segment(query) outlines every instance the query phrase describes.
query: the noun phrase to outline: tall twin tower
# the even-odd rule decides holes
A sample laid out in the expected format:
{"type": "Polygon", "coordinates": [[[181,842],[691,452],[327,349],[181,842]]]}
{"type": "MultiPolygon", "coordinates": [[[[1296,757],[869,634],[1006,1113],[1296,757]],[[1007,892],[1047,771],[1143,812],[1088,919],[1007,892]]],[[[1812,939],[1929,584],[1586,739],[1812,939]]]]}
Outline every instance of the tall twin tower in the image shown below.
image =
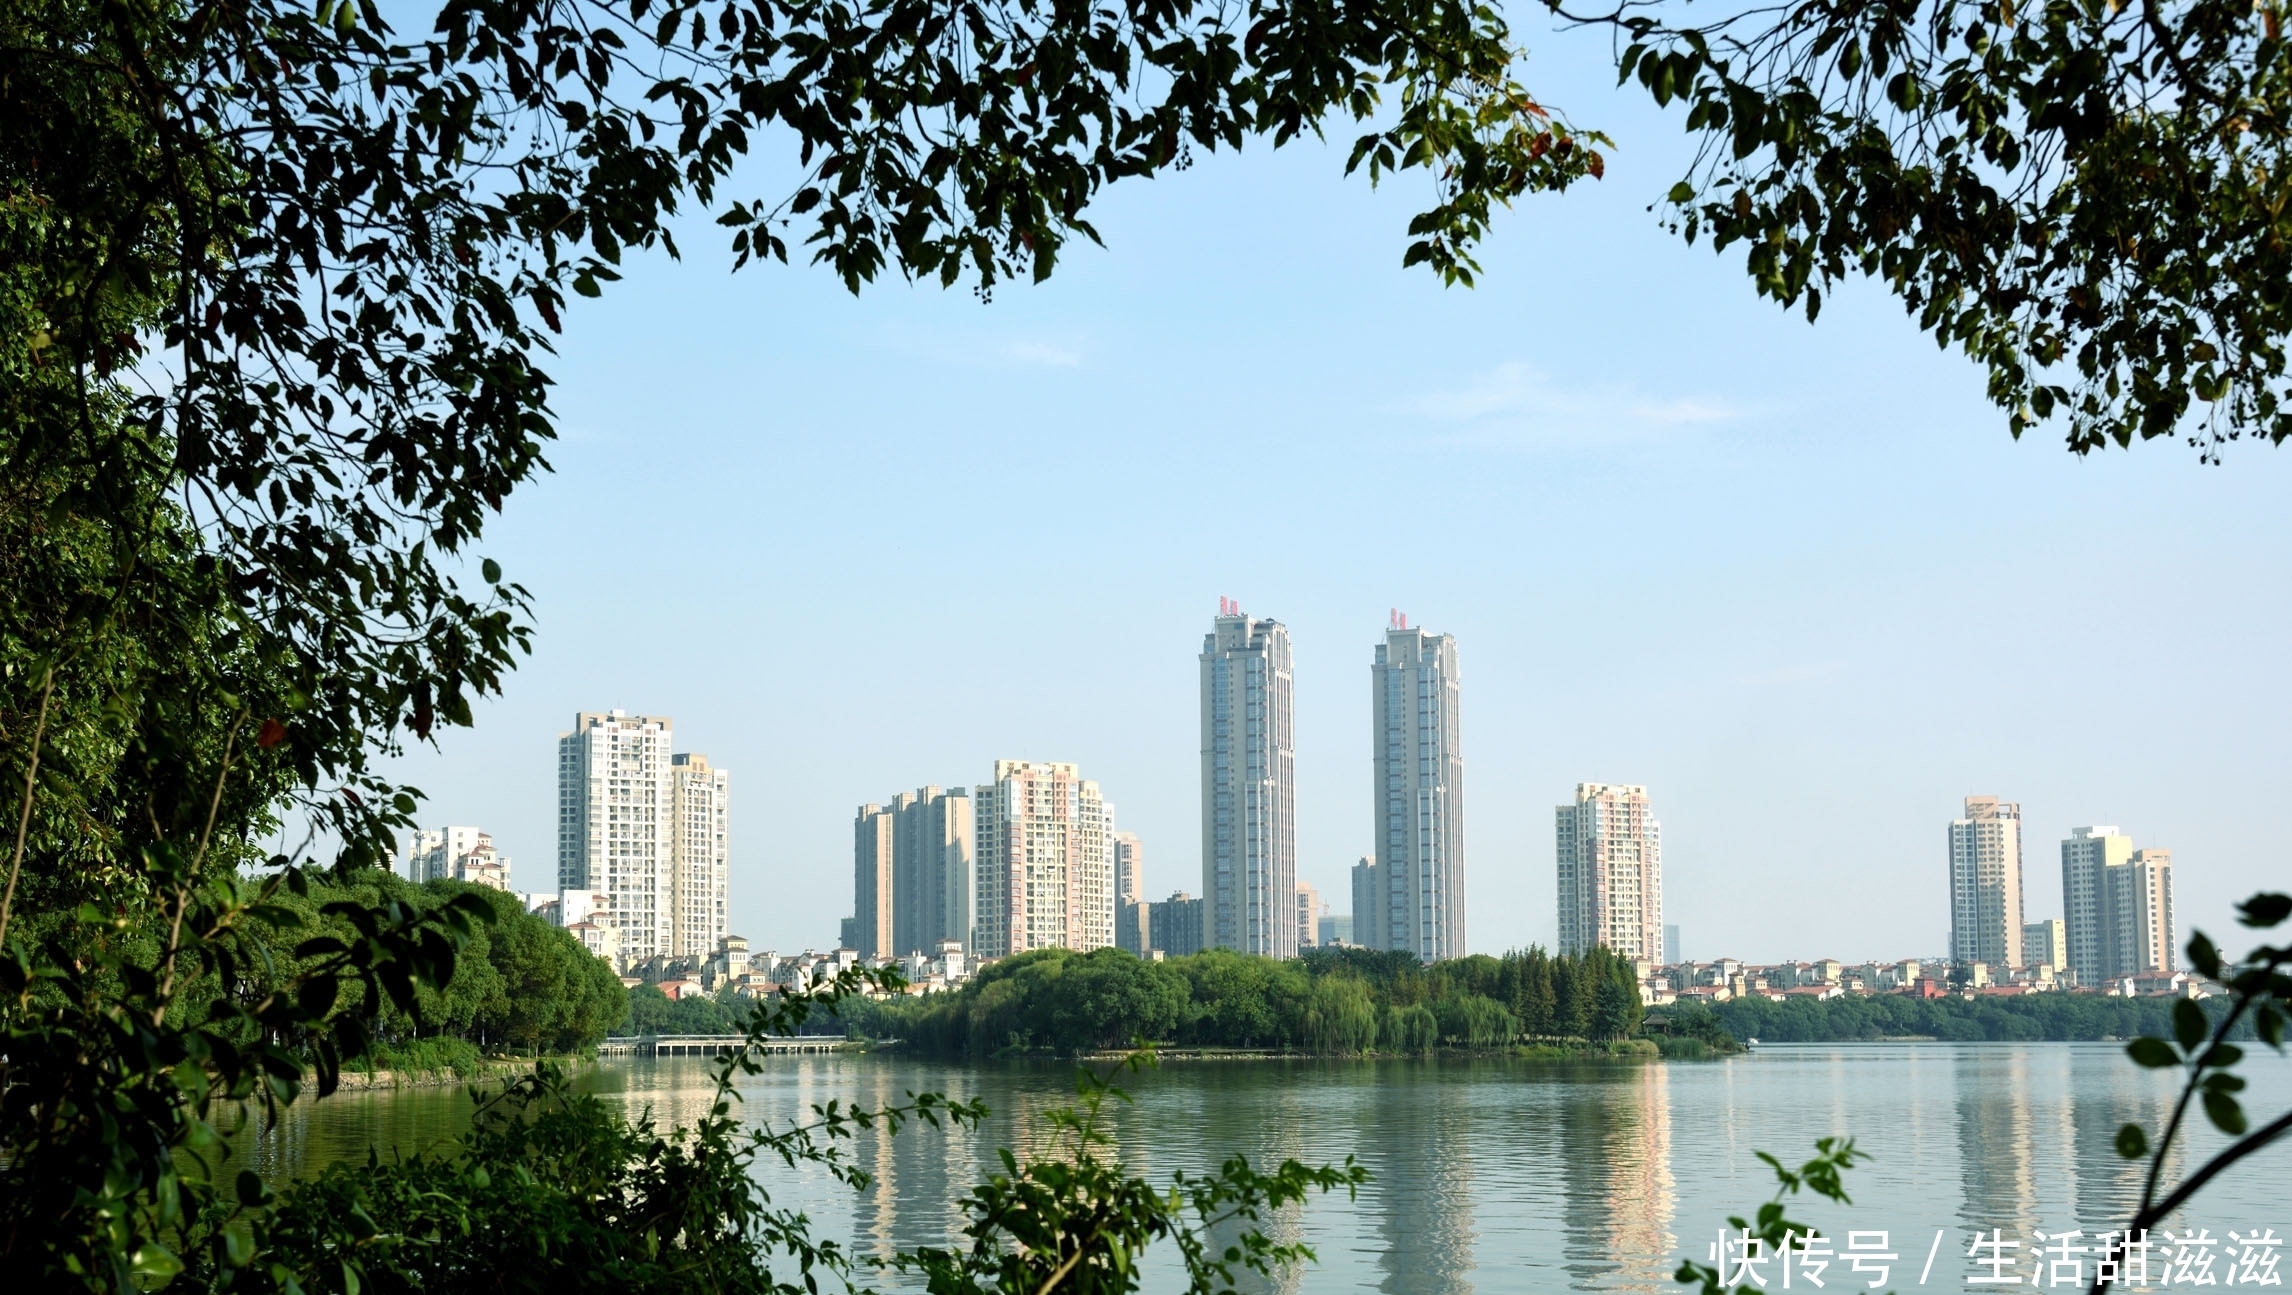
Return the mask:
{"type": "MultiPolygon", "coordinates": [[[[1224,600],[1201,653],[1203,944],[1282,958],[1296,955],[1300,931],[1296,861],[1294,695],[1291,647],[1287,629],[1275,620],[1249,618],[1233,600],[1224,600]]],[[[1369,948],[1410,951],[1428,962],[1466,952],[1464,841],[1458,659],[1455,638],[1410,628],[1397,612],[1372,662],[1372,826],[1375,852],[1353,869],[1355,939],[1369,948]]]]}

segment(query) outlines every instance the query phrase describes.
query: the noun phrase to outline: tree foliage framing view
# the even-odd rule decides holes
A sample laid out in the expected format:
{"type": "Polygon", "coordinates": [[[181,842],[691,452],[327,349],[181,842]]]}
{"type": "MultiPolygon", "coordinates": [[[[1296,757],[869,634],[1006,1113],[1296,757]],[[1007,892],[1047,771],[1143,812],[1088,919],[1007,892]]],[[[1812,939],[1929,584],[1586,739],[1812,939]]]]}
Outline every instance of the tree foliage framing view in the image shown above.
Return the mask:
{"type": "MultiPolygon", "coordinates": [[[[374,757],[469,720],[528,644],[526,592],[473,548],[554,436],[546,361],[571,297],[603,294],[630,249],[676,250],[670,227],[689,209],[718,219],[739,262],[807,256],[855,291],[887,272],[978,291],[1051,272],[1105,184],[1187,167],[1194,153],[1354,126],[1348,170],[1426,176],[1433,200],[1410,224],[1403,260],[1463,284],[1496,205],[1602,173],[1604,136],[1573,126],[1522,87],[1522,53],[1497,9],[1463,0],[1148,0],[1098,7],[1067,0],[444,0],[420,36],[393,33],[374,0],[23,0],[0,8],[0,751],[13,810],[0,903],[0,1265],[38,1285],[150,1290],[195,1269],[217,1285],[350,1286],[335,1234],[295,1252],[260,1188],[203,1174],[219,1111],[328,1092],[386,1010],[417,1020],[491,910],[481,900],[325,899],[305,847],[267,848],[294,809],[338,849],[342,877],[385,858],[419,801],[377,774],[374,757]]],[[[2240,433],[2284,439],[2284,66],[2275,4],[1943,3],[1829,0],[1696,29],[1630,7],[1593,17],[1628,32],[1622,67],[1663,101],[1682,97],[1712,149],[1672,198],[1685,231],[1746,244],[1760,290],[1813,311],[1842,274],[1879,274],[1935,335],[1983,362],[2016,431],[2066,413],[2074,449],[2185,431],[2214,453],[2240,433]]],[[[590,1143],[599,1175],[683,1173],[619,1131],[535,1122],[590,1143]]],[[[1028,1265],[933,1279],[1015,1289],[1028,1265]]],[[[531,1165],[535,1146],[505,1125],[490,1148],[531,1165]]],[[[536,1113],[561,1097],[542,1082],[506,1099],[536,1113]]],[[[747,1205],[689,1194],[737,1229],[747,1205]]],[[[1066,1166],[1089,1157],[1085,1118],[1066,1166]]]]}
{"type": "Polygon", "coordinates": [[[1665,199],[1672,228],[1722,249],[1741,244],[1756,291],[1814,316],[1845,277],[1877,278],[1941,346],[1957,348],[1988,371],[1987,396],[2007,413],[2014,436],[2059,418],[2073,452],[2180,434],[2213,462],[2238,437],[2292,438],[2292,385],[2285,343],[2292,319],[2292,69],[2279,0],[1814,0],[1724,6],[1710,17],[1668,0],[1626,0],[1601,8],[1550,0],[1556,13],[1618,32],[1619,73],[1663,104],[1681,102],[1700,153],[1665,199]]]}
{"type": "Polygon", "coordinates": [[[630,248],[676,251],[670,224],[689,210],[716,217],[740,263],[803,252],[855,291],[888,270],[950,286],[1048,275],[1105,184],[1185,167],[1201,151],[1359,123],[1349,165],[1374,179],[1418,170],[1434,189],[1403,258],[1463,283],[1494,206],[1601,171],[1597,142],[1538,104],[1516,81],[1521,55],[1495,11],[1455,0],[1247,5],[791,0],[445,0],[422,35],[402,39],[373,0],[29,0],[0,9],[0,588],[0,753],[14,813],[0,914],[0,1266],[43,1283],[120,1290],[168,1283],[207,1245],[221,1283],[322,1280],[263,1260],[259,1236],[214,1224],[262,1204],[203,1171],[219,1111],[292,1102],[311,1073],[324,1096],[388,1012],[421,1021],[491,911],[481,899],[355,898],[314,883],[308,847],[265,847],[295,813],[333,843],[341,881],[388,857],[419,795],[380,778],[373,758],[469,720],[528,644],[526,592],[473,550],[489,517],[538,471],[554,432],[545,364],[571,296],[600,296],[630,248]],[[749,154],[780,189],[744,197],[749,154]]]}

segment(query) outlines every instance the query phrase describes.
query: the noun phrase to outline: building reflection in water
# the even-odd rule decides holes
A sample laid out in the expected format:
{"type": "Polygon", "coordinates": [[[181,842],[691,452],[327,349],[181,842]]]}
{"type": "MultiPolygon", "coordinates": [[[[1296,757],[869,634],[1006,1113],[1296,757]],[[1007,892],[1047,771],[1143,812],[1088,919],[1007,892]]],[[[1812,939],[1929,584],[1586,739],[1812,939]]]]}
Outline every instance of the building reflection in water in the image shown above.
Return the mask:
{"type": "Polygon", "coordinates": [[[1474,1266],[1474,1167],[1470,1149],[1472,1115],[1468,1103],[1441,1100],[1434,1091],[1445,1081],[1439,1062],[1380,1063],[1372,1103],[1374,1140],[1363,1158],[1375,1176],[1371,1188],[1382,1207],[1375,1224],[1382,1246],[1379,1289],[1389,1295],[1471,1295],[1474,1266]]]}
{"type": "Polygon", "coordinates": [[[1568,1085],[1556,1114],[1556,1164],[1565,1167],[1558,1246],[1570,1289],[1654,1292],[1676,1289],[1671,1277],[1678,1241],[1672,1230],[1678,1197],[1672,1171],[1672,1132],[1668,1074],[1661,1064],[1585,1070],[1585,1082],[1568,1085]]]}
{"type": "Polygon", "coordinates": [[[1971,1048],[1958,1054],[1956,1099],[1961,1187],[1960,1222],[1968,1235],[1998,1229],[2006,1240],[2027,1240],[2029,1232],[2046,1227],[2039,1198],[2037,1129],[2032,1115],[2030,1059],[2026,1049],[1989,1051],[1971,1048]]]}
{"type": "Polygon", "coordinates": [[[1652,1292],[1674,1290],[1670,1258],[1679,1245],[1672,1228],[1678,1199],[1672,1171],[1672,1132],[1668,1068],[1659,1064],[1634,1067],[1609,1109],[1610,1123],[1604,1142],[1609,1206],[1608,1249],[1616,1265],[1616,1289],[1652,1292]]]}
{"type": "MultiPolygon", "coordinates": [[[[2075,1194],[2075,1216],[2079,1226],[2091,1235],[2119,1228],[2137,1209],[2148,1164],[2147,1160],[2125,1160],[2113,1148],[2117,1132],[2127,1123],[2139,1123],[2153,1136],[2171,1114],[2170,1092],[2155,1084],[2144,1094],[2138,1082],[2125,1082],[2127,1066],[2116,1048],[2106,1052],[2082,1054],[2077,1061],[2084,1067],[2108,1067],[2099,1092],[2073,1090],[2069,1119],[2075,1194]]],[[[2185,1171],[2185,1140],[2169,1151],[2162,1182],[2177,1182],[2185,1171]]]]}

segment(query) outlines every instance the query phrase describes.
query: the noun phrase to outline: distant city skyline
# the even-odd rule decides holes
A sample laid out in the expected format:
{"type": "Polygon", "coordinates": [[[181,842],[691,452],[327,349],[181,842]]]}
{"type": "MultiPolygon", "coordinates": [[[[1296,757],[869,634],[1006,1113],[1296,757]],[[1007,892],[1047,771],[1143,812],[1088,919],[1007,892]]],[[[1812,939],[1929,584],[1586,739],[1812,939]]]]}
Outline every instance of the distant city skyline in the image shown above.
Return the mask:
{"type": "MultiPolygon", "coordinates": [[[[930,786],[860,807],[854,826],[856,896],[839,942],[867,957],[925,956],[946,940],[973,948],[972,958],[1003,956],[986,948],[1118,946],[1141,954],[1155,949],[1148,879],[1141,836],[1115,827],[1113,805],[1071,765],[1002,760],[978,798],[1016,817],[993,832],[996,854],[1027,861],[997,895],[1007,923],[990,936],[973,919],[971,888],[994,889],[977,846],[969,793],[930,786]],[[1051,845],[1064,853],[1049,870],[1035,867],[1051,845]]],[[[560,849],[554,888],[520,892],[565,920],[577,889],[624,961],[708,955],[728,936],[729,776],[698,753],[674,752],[672,721],[618,711],[583,712],[559,739],[560,849]],[[656,896],[667,895],[668,935],[659,942],[656,896]],[[657,815],[664,753],[669,813],[657,815]],[[664,878],[656,843],[668,839],[664,878]]],[[[1962,816],[1950,823],[1948,869],[1953,914],[1947,961],[2008,971],[2039,970],[2087,987],[2180,968],[2172,850],[2137,847],[2113,826],[2077,826],[2061,844],[2063,917],[2031,916],[2024,902],[2021,805],[1986,794],[1964,797],[1962,816]]],[[[1683,960],[1679,925],[1664,922],[1662,839],[1645,786],[1584,783],[1556,815],[1557,953],[1580,952],[1594,942],[1664,966],[1683,960]]],[[[527,883],[477,826],[419,829],[403,839],[396,869],[413,881],[447,878],[514,890],[527,883]]],[[[1454,639],[1401,629],[1397,612],[1374,677],[1385,697],[1389,662],[1408,662],[1425,676],[1407,691],[1448,700],[1401,727],[1455,729],[1454,639]],[[1390,647],[1405,634],[1431,650],[1399,654],[1390,647]]],[[[1290,952],[1333,939],[1354,944],[1360,915],[1380,903],[1379,869],[1365,856],[1351,870],[1352,912],[1337,914],[1311,882],[1293,882],[1286,906],[1290,952]]],[[[1181,893],[1195,936],[1211,948],[1208,904],[1181,893]]],[[[1429,769],[1442,763],[1409,750],[1410,762],[1429,769]]],[[[1220,615],[1248,623],[1230,603],[1220,615]]]]}
{"type": "MultiPolygon", "coordinates": [[[[1221,592],[1282,621],[1294,638],[1299,875],[1336,899],[1368,841],[1362,813],[1363,639],[1395,605],[1460,639],[1470,672],[1472,944],[1553,943],[1551,806],[1588,775],[1655,787],[1689,952],[1779,958],[1800,946],[1810,905],[1842,957],[1946,950],[1949,912],[1935,854],[1967,790],[2011,792],[2044,854],[2075,825],[2110,822],[2175,849],[2182,928],[2236,934],[2232,903],[2283,876],[2273,804],[2292,777],[2292,685],[2256,646],[2292,639],[2292,480],[2292,452],[2241,441],[2214,468],[2172,438],[2076,458],[2049,428],[2012,440],[1975,364],[1937,349],[1881,290],[1845,282],[1814,325],[1747,290],[1740,251],[1681,244],[1645,209],[1683,173],[1686,141],[1643,92],[1539,56],[1538,92],[1619,135],[1604,181],[1498,213],[1475,289],[1447,289],[1399,259],[1414,187],[1344,181],[1344,140],[1202,158],[1187,174],[1111,191],[1092,219],[1109,247],[1070,243],[1047,285],[1002,284],[991,301],[885,280],[856,299],[817,269],[754,266],[728,276],[720,230],[680,224],[684,259],[632,252],[605,302],[572,301],[555,363],[553,473],[518,491],[475,548],[533,594],[533,650],[463,729],[384,767],[427,792],[422,823],[481,823],[525,871],[553,856],[551,740],[569,714],[606,700],[677,719],[682,739],[736,772],[732,927],[781,948],[822,939],[848,910],[851,807],[1011,752],[1080,762],[1152,850],[1156,898],[1198,864],[1198,671],[1191,649],[1221,592]],[[2102,615],[2141,626],[2100,653],[2065,649],[2062,628],[2102,615]],[[1792,788],[1797,830],[1769,831],[1775,788],[1792,788]],[[656,502],[673,526],[614,525],[636,501],[656,502]],[[1531,810],[1494,813],[1499,789],[1531,810]],[[2094,740],[2096,711],[2124,741],[2094,740]]],[[[2058,913],[2058,870],[2032,858],[2026,905],[2058,913]]]]}

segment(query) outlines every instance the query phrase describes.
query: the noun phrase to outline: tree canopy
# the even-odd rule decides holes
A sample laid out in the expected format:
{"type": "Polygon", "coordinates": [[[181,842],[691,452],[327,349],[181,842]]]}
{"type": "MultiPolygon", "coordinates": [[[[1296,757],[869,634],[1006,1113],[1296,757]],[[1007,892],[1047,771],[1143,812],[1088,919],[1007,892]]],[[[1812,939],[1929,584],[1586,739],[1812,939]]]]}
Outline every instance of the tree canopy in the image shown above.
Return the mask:
{"type": "Polygon", "coordinates": [[[2275,0],[1853,0],[1692,8],[1650,0],[1584,8],[1554,0],[1555,10],[1618,31],[1620,73],[1664,104],[1681,103],[1700,153],[1665,199],[1673,228],[1723,249],[1740,245],[1757,292],[1815,315],[1848,276],[1870,276],[1899,298],[1937,345],[1957,348],[1987,370],[1987,396],[2006,413],[2012,434],[2057,425],[2075,452],[2180,434],[2214,460],[2231,439],[2292,437],[2285,340],[2292,323],[2292,155],[2292,69],[2275,0]]]}
{"type": "Polygon", "coordinates": [[[999,960],[955,992],[842,1009],[853,1027],[876,1037],[898,1037],[930,1052],[973,1056],[1034,1049],[1069,1054],[1126,1047],[1135,1040],[1214,1048],[1277,1048],[1327,1055],[1427,1052],[1437,1047],[1502,1048],[1524,1039],[1607,1042],[1637,1033],[1642,1012],[1630,964],[1599,948],[1580,958],[1535,949],[1421,965],[1412,955],[1329,948],[1287,962],[1223,950],[1152,962],[1111,947],[1080,954],[1050,948],[999,960]]]}

